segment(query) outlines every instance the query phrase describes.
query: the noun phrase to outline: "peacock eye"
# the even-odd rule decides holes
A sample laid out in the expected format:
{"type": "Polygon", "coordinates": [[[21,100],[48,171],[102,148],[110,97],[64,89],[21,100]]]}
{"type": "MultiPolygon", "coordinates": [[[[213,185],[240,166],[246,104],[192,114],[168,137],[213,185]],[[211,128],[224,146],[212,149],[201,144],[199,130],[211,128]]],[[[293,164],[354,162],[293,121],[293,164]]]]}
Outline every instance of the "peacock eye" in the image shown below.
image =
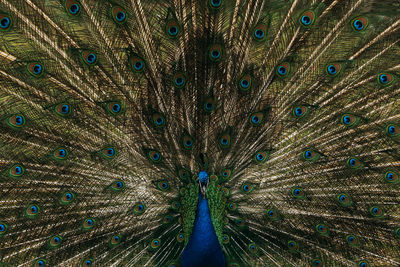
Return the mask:
{"type": "Polygon", "coordinates": [[[112,110],[117,113],[118,112],[121,110],[121,106],[119,104],[115,104],[112,106],[112,110]]]}
{"type": "Polygon", "coordinates": [[[334,77],[338,76],[342,69],[342,65],[339,63],[331,63],[326,66],[326,71],[329,77],[334,77]]]}
{"type": "Polygon", "coordinates": [[[220,54],[221,53],[217,50],[212,50],[211,53],[212,58],[217,59],[219,58],[220,54]]]}
{"type": "Polygon", "coordinates": [[[382,87],[389,86],[393,81],[393,75],[389,73],[382,73],[378,74],[378,81],[379,85],[384,86],[382,87]]]}
{"type": "Polygon", "coordinates": [[[140,70],[143,68],[143,64],[142,61],[138,61],[136,62],[135,62],[134,66],[135,70],[139,71],[140,70]]]}
{"type": "Polygon", "coordinates": [[[7,30],[11,27],[12,21],[11,17],[5,14],[0,14],[0,30],[4,30],[3,31],[7,30]]]}
{"type": "Polygon", "coordinates": [[[361,32],[365,30],[368,24],[368,22],[367,18],[360,16],[355,18],[351,21],[351,25],[354,31],[359,32],[361,32]]]}
{"type": "Polygon", "coordinates": [[[117,149],[115,147],[111,146],[105,146],[98,152],[100,156],[104,158],[109,160],[114,159],[117,155],[117,149]]]}
{"type": "Polygon", "coordinates": [[[209,6],[210,7],[215,10],[219,9],[220,8],[222,4],[222,0],[208,0],[209,6]]]}
{"type": "Polygon", "coordinates": [[[293,116],[297,119],[301,119],[307,115],[309,111],[309,107],[306,105],[295,105],[294,107],[293,105],[292,112],[293,116]]]}
{"type": "Polygon", "coordinates": [[[168,37],[173,39],[177,38],[180,34],[181,30],[181,28],[178,22],[175,18],[171,18],[173,19],[168,20],[165,26],[165,30],[168,37]]]}
{"type": "Polygon", "coordinates": [[[282,76],[286,75],[288,71],[286,67],[282,66],[279,66],[277,69],[278,74],[282,76]]]}
{"type": "Polygon", "coordinates": [[[178,32],[178,28],[176,26],[172,26],[168,28],[168,31],[169,35],[173,36],[177,34],[178,32]]]}
{"type": "Polygon", "coordinates": [[[306,10],[308,11],[305,11],[301,14],[299,19],[300,23],[300,25],[307,28],[313,24],[315,20],[316,17],[314,12],[310,10],[306,10]]]}
{"type": "Polygon", "coordinates": [[[97,58],[96,54],[92,51],[84,51],[81,53],[81,57],[86,65],[93,66],[97,63],[97,58]]]}
{"type": "Polygon", "coordinates": [[[316,151],[312,149],[305,149],[302,154],[303,159],[310,162],[313,162],[319,159],[321,154],[316,151]]]}
{"type": "Polygon", "coordinates": [[[263,30],[257,29],[255,32],[255,37],[258,39],[262,39],[263,38],[265,34],[263,30]]]}
{"type": "Polygon", "coordinates": [[[360,117],[357,116],[352,114],[346,113],[342,115],[341,114],[340,123],[343,125],[349,128],[350,128],[357,125],[360,121],[360,117]]]}
{"type": "Polygon", "coordinates": [[[12,165],[9,170],[9,176],[13,178],[20,178],[24,175],[25,171],[25,167],[22,164],[18,163],[13,165],[12,165]]]}
{"type": "Polygon", "coordinates": [[[292,188],[291,192],[292,196],[296,199],[304,199],[306,197],[305,193],[302,188],[296,187],[294,188],[292,188]]]}
{"type": "Polygon", "coordinates": [[[222,52],[223,54],[222,46],[218,44],[213,44],[215,45],[210,46],[208,54],[209,56],[210,61],[215,62],[219,62],[222,58],[222,52]]]}
{"type": "Polygon", "coordinates": [[[37,62],[32,62],[27,65],[27,69],[29,73],[30,74],[34,77],[36,78],[41,77],[44,72],[44,67],[41,63],[37,62]]]}
{"type": "Polygon", "coordinates": [[[267,27],[266,24],[265,24],[261,23],[263,24],[258,24],[253,30],[253,39],[256,41],[260,42],[265,40],[267,27]]]}
{"type": "Polygon", "coordinates": [[[311,18],[308,16],[305,15],[301,17],[302,24],[305,25],[309,25],[311,22],[311,18]]]}
{"type": "Polygon", "coordinates": [[[254,158],[256,162],[256,163],[261,164],[267,161],[269,157],[269,155],[268,151],[260,151],[255,154],[254,158]]]}
{"type": "Polygon", "coordinates": [[[145,66],[144,60],[141,58],[137,56],[131,56],[129,62],[130,65],[132,70],[136,73],[140,73],[144,70],[145,66]]]}

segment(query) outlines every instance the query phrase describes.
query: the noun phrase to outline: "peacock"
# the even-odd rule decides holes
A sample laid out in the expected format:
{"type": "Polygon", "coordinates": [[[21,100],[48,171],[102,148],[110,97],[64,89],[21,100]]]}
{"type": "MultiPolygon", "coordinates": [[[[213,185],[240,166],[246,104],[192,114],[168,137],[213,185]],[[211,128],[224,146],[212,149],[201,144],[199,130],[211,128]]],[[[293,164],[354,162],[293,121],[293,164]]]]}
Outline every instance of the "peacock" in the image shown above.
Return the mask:
{"type": "Polygon", "coordinates": [[[400,266],[400,0],[0,0],[0,267],[29,266],[167,266],[171,267],[320,266],[400,266]]]}

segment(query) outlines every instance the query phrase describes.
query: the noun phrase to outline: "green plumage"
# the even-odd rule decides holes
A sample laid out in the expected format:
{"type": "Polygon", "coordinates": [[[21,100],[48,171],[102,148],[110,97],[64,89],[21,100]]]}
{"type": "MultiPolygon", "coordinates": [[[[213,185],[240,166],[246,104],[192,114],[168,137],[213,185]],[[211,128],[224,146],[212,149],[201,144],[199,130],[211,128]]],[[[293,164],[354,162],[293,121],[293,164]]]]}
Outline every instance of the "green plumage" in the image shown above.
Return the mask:
{"type": "Polygon", "coordinates": [[[193,234],[199,195],[207,198],[212,225],[228,266],[400,266],[400,113],[400,2],[396,0],[307,1],[303,0],[200,0],[159,1],[151,0],[0,0],[0,266],[172,266],[178,266],[182,252],[193,234]],[[201,170],[210,176],[205,184],[198,181],[201,170]]]}

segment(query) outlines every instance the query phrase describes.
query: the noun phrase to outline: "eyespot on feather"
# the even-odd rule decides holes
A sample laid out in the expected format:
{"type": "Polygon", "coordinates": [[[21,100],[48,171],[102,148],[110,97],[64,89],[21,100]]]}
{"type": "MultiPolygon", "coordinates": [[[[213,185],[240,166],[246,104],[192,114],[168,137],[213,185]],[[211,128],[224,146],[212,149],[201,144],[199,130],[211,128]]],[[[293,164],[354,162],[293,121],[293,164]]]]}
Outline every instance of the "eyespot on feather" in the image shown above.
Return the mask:
{"type": "Polygon", "coordinates": [[[299,17],[299,19],[300,25],[306,28],[307,28],[313,25],[316,19],[316,16],[314,12],[310,10],[305,10],[299,17]]]}
{"type": "Polygon", "coordinates": [[[44,72],[44,66],[39,62],[32,62],[28,64],[27,65],[27,70],[29,74],[36,78],[38,78],[42,76],[44,72]]]}
{"type": "Polygon", "coordinates": [[[122,25],[122,24],[126,23],[128,15],[127,16],[126,10],[119,6],[113,6],[111,10],[111,14],[114,21],[115,22],[122,25]]]}
{"type": "Polygon", "coordinates": [[[363,32],[368,26],[368,21],[366,17],[360,16],[351,20],[351,25],[354,31],[359,32],[363,32]]]}
{"type": "Polygon", "coordinates": [[[12,17],[9,15],[4,13],[0,13],[0,32],[3,31],[7,31],[12,27],[13,21],[12,17]]]}
{"type": "Polygon", "coordinates": [[[64,2],[64,6],[68,14],[68,15],[72,16],[76,16],[80,14],[81,10],[81,5],[78,1],[74,0],[67,0],[64,2]]]}

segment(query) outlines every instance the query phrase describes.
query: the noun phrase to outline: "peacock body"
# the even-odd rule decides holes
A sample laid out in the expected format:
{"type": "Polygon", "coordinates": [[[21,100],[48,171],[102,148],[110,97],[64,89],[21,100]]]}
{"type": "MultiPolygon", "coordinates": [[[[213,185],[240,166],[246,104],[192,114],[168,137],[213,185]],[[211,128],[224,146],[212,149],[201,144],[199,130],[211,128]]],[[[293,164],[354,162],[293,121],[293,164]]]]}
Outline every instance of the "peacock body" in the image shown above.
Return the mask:
{"type": "Polygon", "coordinates": [[[396,0],[200,0],[0,0],[0,266],[360,266],[400,266],[400,96],[400,2],[396,0]]]}

